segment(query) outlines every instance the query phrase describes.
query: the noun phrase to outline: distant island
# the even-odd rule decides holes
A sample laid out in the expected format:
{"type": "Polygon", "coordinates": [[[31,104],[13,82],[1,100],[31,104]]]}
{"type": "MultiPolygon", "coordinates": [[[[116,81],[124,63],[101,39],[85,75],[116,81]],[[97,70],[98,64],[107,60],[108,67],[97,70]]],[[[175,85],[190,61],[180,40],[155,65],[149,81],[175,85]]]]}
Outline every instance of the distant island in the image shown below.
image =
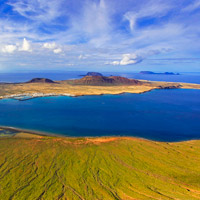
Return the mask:
{"type": "Polygon", "coordinates": [[[81,76],[103,76],[101,73],[97,72],[88,72],[87,74],[83,75],[78,75],[81,76]]]}
{"type": "Polygon", "coordinates": [[[97,72],[89,72],[85,75],[88,76],[103,76],[101,73],[97,72]]]}
{"type": "Polygon", "coordinates": [[[44,78],[34,78],[28,82],[14,83],[0,83],[0,99],[10,98],[18,100],[28,100],[34,98],[40,97],[55,96],[73,96],[94,95],[111,94],[134,93],[142,93],[150,91],[156,89],[175,89],[179,88],[190,89],[200,89],[200,84],[169,82],[153,81],[130,79],[125,77],[117,76],[103,76],[102,74],[95,72],[88,72],[85,76],[79,79],[68,80],[58,81],[54,81],[50,79],[44,78]]]}
{"type": "Polygon", "coordinates": [[[138,73],[143,74],[153,74],[166,75],[180,75],[180,73],[166,72],[160,73],[149,71],[141,71],[138,73]]]}

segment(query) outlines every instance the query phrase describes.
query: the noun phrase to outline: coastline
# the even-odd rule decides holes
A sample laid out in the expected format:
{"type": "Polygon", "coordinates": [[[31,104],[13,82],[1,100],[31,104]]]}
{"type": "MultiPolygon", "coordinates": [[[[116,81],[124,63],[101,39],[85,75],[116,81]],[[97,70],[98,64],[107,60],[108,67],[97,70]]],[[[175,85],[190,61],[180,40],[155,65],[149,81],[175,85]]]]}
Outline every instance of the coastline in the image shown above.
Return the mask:
{"type": "Polygon", "coordinates": [[[112,85],[114,86],[107,85],[103,86],[87,85],[72,85],[67,81],[57,81],[55,85],[55,83],[18,83],[0,84],[0,99],[13,99],[23,101],[31,99],[40,97],[61,96],[65,96],[76,97],[80,96],[101,95],[107,95],[105,94],[113,95],[117,95],[125,93],[140,94],[144,93],[149,92],[156,89],[200,89],[200,84],[196,84],[177,82],[164,82],[158,81],[138,80],[142,83],[139,85],[112,85]]]}
{"type": "Polygon", "coordinates": [[[111,95],[121,95],[126,93],[133,94],[141,94],[149,92],[153,90],[155,90],[159,88],[154,88],[156,89],[153,89],[146,91],[136,93],[134,92],[124,92],[114,93],[110,93],[94,94],[89,94],[73,95],[67,95],[61,94],[49,95],[47,94],[35,96],[31,96],[26,98],[26,94],[16,94],[8,96],[8,95],[1,97],[3,96],[0,96],[0,100],[7,99],[12,99],[21,101],[25,101],[37,98],[50,97],[72,97],[89,96],[94,96],[111,95]]]}
{"type": "MultiPolygon", "coordinates": [[[[25,101],[37,98],[50,97],[73,97],[90,96],[94,96],[111,95],[122,95],[127,93],[132,94],[142,94],[153,91],[154,90],[167,90],[164,88],[153,88],[151,89],[139,92],[122,92],[116,93],[118,92],[113,93],[109,93],[91,94],[82,94],[78,95],[64,94],[46,94],[34,95],[28,94],[31,96],[27,96],[27,93],[21,94],[16,94],[10,95],[0,96],[0,100],[7,99],[11,99],[21,101],[25,101]]],[[[195,90],[199,90],[200,88],[171,88],[174,89],[184,89],[191,90],[191,89],[195,90]]]]}
{"type": "MultiPolygon", "coordinates": [[[[141,94],[152,91],[153,90],[158,89],[160,88],[150,88],[150,89],[138,91],[122,91],[116,92],[118,91],[113,92],[109,92],[95,93],[88,93],[72,94],[61,93],[49,94],[43,93],[37,94],[33,93],[33,94],[30,93],[26,94],[28,93],[15,94],[0,96],[0,100],[5,99],[12,99],[22,101],[24,101],[36,98],[49,97],[56,97],[60,96],[75,97],[86,96],[90,96],[97,95],[95,96],[108,95],[118,95],[126,93],[135,94],[141,94]]],[[[108,85],[107,87],[109,87],[108,85]]]]}
{"type": "Polygon", "coordinates": [[[80,140],[89,141],[93,143],[95,140],[95,142],[103,140],[107,141],[120,140],[131,140],[146,141],[156,143],[162,143],[171,144],[189,142],[196,141],[200,141],[200,139],[192,139],[176,141],[162,141],[150,139],[145,138],[136,136],[119,136],[121,135],[103,136],[67,136],[59,134],[51,133],[40,131],[29,130],[29,129],[18,128],[7,126],[0,126],[0,130],[11,131],[16,131],[16,133],[15,133],[11,136],[5,137],[7,136],[1,137],[0,135],[0,139],[3,138],[12,138],[18,135],[19,133],[19,137],[16,138],[27,138],[35,139],[35,137],[30,137],[31,135],[34,136],[38,136],[42,138],[45,137],[51,137],[49,138],[72,140],[70,139],[76,140],[80,140]],[[25,136],[23,135],[24,133],[25,135],[25,136]],[[21,136],[22,133],[22,137],[21,136]]]}
{"type": "Polygon", "coordinates": [[[51,93],[47,94],[43,93],[32,93],[34,94],[28,93],[23,93],[21,94],[14,94],[10,95],[0,96],[0,100],[3,99],[12,99],[22,101],[30,100],[31,99],[44,97],[48,97],[63,96],[76,97],[76,96],[69,94],[57,94],[51,93]]]}
{"type": "Polygon", "coordinates": [[[13,135],[20,133],[20,132],[27,133],[40,136],[44,136],[57,137],[68,137],[66,136],[62,136],[64,135],[50,133],[41,131],[35,131],[33,130],[20,128],[8,126],[0,126],[0,129],[11,131],[15,131],[17,132],[13,135]]]}
{"type": "MultiPolygon", "coordinates": [[[[118,95],[126,93],[133,94],[140,94],[152,91],[153,90],[186,89],[200,89],[200,84],[192,84],[181,85],[181,87],[177,87],[181,84],[180,83],[176,84],[177,88],[172,87],[173,86],[174,82],[166,82],[165,84],[161,84],[161,82],[159,82],[155,81],[154,83],[158,84],[156,87],[156,85],[149,87],[151,86],[94,86],[73,86],[66,84],[60,84],[62,88],[63,87],[67,87],[67,89],[71,89],[72,88],[74,89],[75,93],[73,95],[69,92],[63,91],[63,93],[60,92],[56,93],[51,93],[47,90],[48,91],[42,90],[45,92],[43,93],[38,91],[37,93],[31,93],[29,89],[29,91],[25,93],[6,95],[5,96],[6,99],[13,99],[21,101],[24,101],[29,100],[33,98],[50,97],[61,96],[66,96],[75,97],[82,96],[105,95],[118,95]],[[83,93],[77,93],[76,89],[82,92],[83,93]],[[161,86],[166,88],[160,88],[161,86]],[[173,88],[169,88],[167,87],[171,87],[173,88]]],[[[49,132],[45,132],[26,129],[6,126],[0,126],[0,129],[10,130],[13,131],[26,133],[41,136],[57,137],[68,138],[101,138],[106,137],[111,138],[115,137],[122,138],[126,137],[127,138],[135,138],[159,142],[170,142],[168,141],[158,140],[154,138],[152,139],[151,137],[147,139],[145,138],[134,136],[118,135],[106,136],[108,135],[100,136],[97,135],[93,137],[87,136],[70,136],[49,132]]],[[[34,87],[32,88],[39,90],[40,88],[40,84],[44,89],[48,89],[48,88],[52,89],[51,86],[53,84],[41,84],[34,83],[32,84],[25,84],[26,87],[34,87]]],[[[178,142],[196,140],[196,138],[193,139],[174,141],[171,142],[178,142]]],[[[56,84],[55,88],[57,88],[59,84],[56,84]]],[[[5,99],[3,98],[5,97],[1,98],[3,96],[0,96],[0,99],[5,99]]],[[[23,85],[24,84],[19,84],[19,86],[23,85]]],[[[11,92],[8,89],[7,92],[11,92]]],[[[153,83],[154,82],[152,80],[151,83],[153,83]]],[[[150,81],[146,81],[147,83],[150,81]]],[[[16,89],[15,87],[15,91],[17,91],[16,89]]]]}

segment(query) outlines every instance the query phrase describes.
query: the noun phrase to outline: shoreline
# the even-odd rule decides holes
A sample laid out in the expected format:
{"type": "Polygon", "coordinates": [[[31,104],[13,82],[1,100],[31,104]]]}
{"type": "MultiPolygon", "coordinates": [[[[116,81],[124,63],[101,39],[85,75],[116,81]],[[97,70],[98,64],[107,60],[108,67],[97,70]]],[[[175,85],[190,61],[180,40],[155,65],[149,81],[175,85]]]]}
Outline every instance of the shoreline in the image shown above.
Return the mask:
{"type": "MultiPolygon", "coordinates": [[[[18,128],[7,126],[0,126],[0,129],[11,131],[16,131],[13,136],[9,137],[10,136],[6,137],[7,136],[1,137],[0,135],[0,139],[3,138],[11,138],[16,135],[22,133],[27,133],[27,134],[39,136],[44,137],[51,137],[59,139],[61,138],[66,139],[83,139],[81,138],[88,140],[109,139],[113,139],[120,140],[118,139],[139,140],[152,142],[167,143],[178,143],[196,141],[200,141],[200,137],[199,139],[192,139],[176,141],[162,141],[150,139],[145,138],[136,136],[121,136],[117,135],[107,136],[67,136],[59,134],[51,133],[40,131],[29,130],[29,129],[18,128]]],[[[25,137],[18,137],[21,138],[27,138],[25,137]]]]}
{"type": "Polygon", "coordinates": [[[28,93],[22,93],[20,94],[14,94],[10,95],[0,96],[0,100],[5,99],[12,99],[22,101],[24,101],[36,98],[49,97],[64,96],[73,97],[77,97],[74,95],[63,93],[63,94],[47,93],[48,94],[42,93],[32,93],[34,94],[28,93]]]}
{"type": "MultiPolygon", "coordinates": [[[[48,95],[45,94],[40,96],[32,96],[25,99],[23,98],[27,95],[23,94],[19,94],[21,95],[16,94],[9,96],[11,97],[7,96],[0,96],[0,100],[7,99],[11,99],[21,101],[25,101],[37,98],[50,97],[73,97],[90,96],[95,96],[112,95],[122,95],[127,93],[130,94],[142,94],[153,91],[154,90],[159,89],[157,88],[153,89],[147,91],[135,93],[136,92],[124,92],[114,93],[110,93],[94,94],[89,94],[73,95],[66,95],[62,94],[48,95]],[[22,99],[19,98],[22,97],[22,99]]],[[[180,87],[179,89],[181,89],[180,87]]]]}
{"type": "Polygon", "coordinates": [[[14,131],[19,132],[14,134],[15,135],[21,132],[26,133],[27,133],[40,136],[44,136],[59,137],[67,137],[62,135],[56,134],[55,134],[47,132],[39,131],[35,131],[33,130],[20,128],[8,126],[0,126],[0,129],[11,131],[14,131]]]}
{"type": "MultiPolygon", "coordinates": [[[[154,88],[149,88],[145,90],[139,91],[133,91],[125,92],[127,91],[111,92],[93,93],[86,94],[88,93],[83,94],[79,94],[61,93],[27,93],[15,94],[0,96],[0,100],[5,99],[12,99],[22,101],[30,100],[35,98],[50,97],[61,97],[59,96],[68,97],[73,97],[90,96],[94,96],[111,95],[119,95],[127,93],[134,94],[141,94],[145,93],[150,92],[153,90],[161,89],[165,90],[167,88],[162,88],[152,87],[154,88]]],[[[172,88],[175,89],[185,89],[183,88],[172,88]]],[[[112,86],[105,86],[108,87],[114,87],[112,86]]],[[[102,86],[98,86],[96,87],[100,87],[102,86]]]]}
{"type": "Polygon", "coordinates": [[[163,90],[174,89],[200,89],[200,84],[189,83],[177,82],[153,81],[145,80],[139,80],[142,85],[115,85],[111,86],[109,85],[105,86],[85,85],[72,85],[67,82],[68,80],[64,81],[56,81],[60,84],[48,83],[13,83],[5,84],[7,83],[1,84],[0,82],[0,100],[5,99],[12,99],[22,101],[24,101],[36,98],[46,97],[67,96],[71,97],[90,96],[97,95],[95,96],[104,95],[119,95],[124,93],[137,94],[142,94],[154,90],[159,89],[163,90]]]}
{"type": "Polygon", "coordinates": [[[173,90],[177,89],[194,90],[200,90],[200,88],[170,88],[172,89],[164,88],[153,88],[151,89],[139,92],[128,92],[110,93],[92,94],[82,94],[78,95],[68,94],[44,94],[46,93],[37,96],[30,94],[30,96],[27,96],[27,93],[7,95],[3,96],[0,96],[0,100],[7,99],[11,99],[21,101],[26,101],[37,98],[50,97],[73,97],[90,96],[94,96],[111,95],[122,95],[127,93],[128,94],[142,94],[156,90],[169,90],[173,89],[173,90]]]}

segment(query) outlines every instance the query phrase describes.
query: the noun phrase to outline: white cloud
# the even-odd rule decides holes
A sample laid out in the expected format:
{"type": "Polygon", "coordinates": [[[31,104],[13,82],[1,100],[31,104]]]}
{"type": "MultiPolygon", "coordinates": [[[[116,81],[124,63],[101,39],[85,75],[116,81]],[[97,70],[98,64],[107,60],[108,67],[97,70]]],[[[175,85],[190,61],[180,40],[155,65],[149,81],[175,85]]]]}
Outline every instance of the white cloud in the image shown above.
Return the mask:
{"type": "Polygon", "coordinates": [[[133,65],[141,62],[145,59],[149,57],[163,53],[166,53],[170,51],[171,50],[166,48],[156,49],[150,49],[152,48],[148,49],[145,48],[143,49],[138,50],[134,53],[124,54],[122,55],[122,59],[117,61],[113,61],[113,62],[107,64],[118,65],[131,65],[131,64],[133,65]]]}
{"type": "Polygon", "coordinates": [[[54,42],[52,43],[44,43],[43,46],[44,48],[51,49],[55,49],[56,47],[56,43],[54,42]]]}
{"type": "Polygon", "coordinates": [[[142,61],[142,59],[137,55],[133,53],[134,54],[124,54],[122,55],[122,59],[119,61],[114,61],[110,64],[115,65],[127,65],[136,64],[142,61]]]}
{"type": "Polygon", "coordinates": [[[81,11],[80,10],[80,15],[76,16],[71,15],[71,21],[72,27],[71,31],[73,36],[81,37],[85,38],[87,42],[91,44],[92,46],[99,47],[105,44],[106,42],[110,40],[110,33],[112,30],[112,26],[110,14],[111,11],[107,3],[108,1],[104,0],[100,0],[98,1],[84,1],[83,7],[81,11]]]}
{"type": "Polygon", "coordinates": [[[50,43],[45,43],[43,44],[43,48],[50,49],[51,50],[56,54],[58,54],[62,52],[62,50],[59,46],[58,48],[58,45],[54,42],[50,43]]]}
{"type": "Polygon", "coordinates": [[[183,7],[182,11],[186,11],[186,12],[195,10],[196,9],[200,8],[200,1],[198,0],[196,0],[196,1],[190,4],[184,8],[183,7]]]}
{"type": "Polygon", "coordinates": [[[18,13],[22,16],[29,19],[34,20],[38,20],[38,22],[48,22],[55,18],[60,16],[62,13],[60,8],[61,8],[62,1],[60,0],[53,0],[49,1],[43,0],[32,1],[26,0],[20,0],[16,1],[11,1],[8,3],[7,4],[11,6],[12,6],[13,10],[18,13]]]}
{"type": "Polygon", "coordinates": [[[124,65],[135,64],[141,61],[141,59],[135,54],[124,54],[122,60],[120,61],[120,65],[124,65]]]}
{"type": "Polygon", "coordinates": [[[60,48],[56,48],[58,49],[54,49],[53,51],[56,55],[57,54],[62,52],[62,49],[60,48]]]}
{"type": "Polygon", "coordinates": [[[136,21],[136,14],[130,12],[126,12],[128,13],[125,13],[124,18],[129,21],[129,26],[131,31],[134,31],[134,29],[136,21]]]}
{"type": "Polygon", "coordinates": [[[2,52],[7,53],[14,53],[12,52],[16,51],[17,47],[14,45],[6,45],[2,48],[2,52]]]}
{"type": "Polygon", "coordinates": [[[120,65],[120,61],[114,61],[110,63],[106,62],[106,64],[119,65],[120,65]]]}
{"type": "Polygon", "coordinates": [[[80,60],[86,59],[88,57],[86,55],[80,54],[78,58],[80,60]]]}
{"type": "Polygon", "coordinates": [[[30,42],[26,40],[26,38],[23,39],[22,47],[18,49],[20,50],[18,51],[24,51],[31,52],[32,51],[31,47],[30,42]]]}
{"type": "Polygon", "coordinates": [[[109,31],[109,18],[108,16],[106,4],[104,0],[100,0],[99,4],[98,4],[94,2],[87,3],[83,14],[83,24],[85,27],[85,31],[90,34],[98,35],[103,33],[104,34],[108,29],[109,31]]]}
{"type": "Polygon", "coordinates": [[[144,3],[144,5],[140,8],[137,9],[133,11],[129,11],[124,14],[124,19],[128,21],[129,22],[129,26],[131,31],[134,31],[134,29],[136,25],[137,20],[141,18],[148,17],[159,17],[163,16],[170,10],[171,6],[170,4],[164,3],[160,1],[148,1],[148,3],[144,3]]]}

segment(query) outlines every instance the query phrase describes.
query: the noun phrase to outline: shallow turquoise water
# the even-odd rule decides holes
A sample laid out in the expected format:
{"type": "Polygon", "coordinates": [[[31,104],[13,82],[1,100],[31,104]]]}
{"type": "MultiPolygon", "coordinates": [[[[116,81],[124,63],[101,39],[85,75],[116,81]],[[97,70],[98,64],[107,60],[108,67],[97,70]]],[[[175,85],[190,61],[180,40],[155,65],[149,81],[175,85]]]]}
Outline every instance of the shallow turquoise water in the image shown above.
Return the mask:
{"type": "Polygon", "coordinates": [[[200,90],[192,90],[177,89],[173,90],[156,90],[141,94],[131,94],[113,95],[93,96],[71,97],[51,97],[37,98],[26,101],[21,101],[6,99],[0,101],[0,125],[5,126],[9,126],[66,135],[71,136],[109,136],[113,135],[128,136],[133,136],[162,141],[176,141],[192,139],[200,139],[200,90]]]}

